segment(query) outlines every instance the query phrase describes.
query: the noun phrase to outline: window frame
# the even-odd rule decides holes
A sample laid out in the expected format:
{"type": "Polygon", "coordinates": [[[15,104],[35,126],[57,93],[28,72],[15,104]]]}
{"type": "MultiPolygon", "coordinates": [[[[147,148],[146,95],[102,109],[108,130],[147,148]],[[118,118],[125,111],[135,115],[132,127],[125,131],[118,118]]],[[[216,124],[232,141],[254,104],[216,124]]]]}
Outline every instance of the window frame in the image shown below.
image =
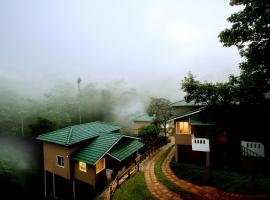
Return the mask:
{"type": "Polygon", "coordinates": [[[79,171],[87,173],[87,163],[80,161],[79,162],[79,171]],[[82,163],[84,166],[85,164],[85,169],[81,168],[82,163]]]}
{"type": "Polygon", "coordinates": [[[190,125],[188,121],[179,121],[177,122],[178,124],[178,129],[180,134],[190,134],[190,125]],[[181,131],[182,130],[186,129],[184,128],[187,128],[187,132],[181,131]],[[186,124],[187,127],[185,127],[186,124]],[[181,126],[182,128],[182,129],[180,128],[181,126]]]}
{"type": "Polygon", "coordinates": [[[106,170],[106,163],[105,158],[103,158],[99,160],[96,162],[95,168],[96,170],[95,169],[96,173],[97,174],[104,170],[105,168],[106,170]],[[98,170],[97,169],[97,163],[101,161],[102,160],[104,160],[104,164],[103,168],[102,168],[98,170]]]}
{"type": "Polygon", "coordinates": [[[56,155],[56,166],[64,168],[65,166],[65,161],[64,156],[58,155],[56,155]],[[61,159],[63,163],[60,162],[60,163],[57,161],[61,161],[57,159],[60,158],[61,158],[61,159]],[[61,165],[62,164],[64,165],[61,165]]]}

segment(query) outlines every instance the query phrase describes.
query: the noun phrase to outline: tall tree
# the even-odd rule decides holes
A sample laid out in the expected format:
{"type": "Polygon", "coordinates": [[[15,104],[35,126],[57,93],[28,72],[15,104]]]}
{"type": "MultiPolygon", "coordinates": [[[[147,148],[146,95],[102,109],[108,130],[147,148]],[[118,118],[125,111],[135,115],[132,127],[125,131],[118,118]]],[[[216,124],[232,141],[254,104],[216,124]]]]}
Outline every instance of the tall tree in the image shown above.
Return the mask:
{"type": "Polygon", "coordinates": [[[238,78],[237,83],[242,86],[241,91],[245,91],[245,95],[252,100],[260,100],[263,96],[264,93],[270,91],[270,19],[270,0],[230,0],[230,6],[244,6],[243,10],[233,14],[227,19],[232,24],[231,28],[223,30],[219,36],[222,43],[227,47],[235,45],[238,49],[241,56],[246,59],[240,64],[241,74],[238,78]]]}
{"type": "Polygon", "coordinates": [[[232,23],[231,28],[226,29],[219,34],[220,40],[227,48],[234,45],[238,48],[240,54],[245,60],[239,65],[240,69],[240,76],[230,76],[228,82],[224,83],[202,83],[195,80],[193,75],[189,75],[185,77],[182,83],[182,89],[187,93],[186,100],[188,101],[193,100],[207,104],[233,104],[237,103],[248,104],[257,104],[265,100],[265,93],[270,92],[270,20],[270,0],[231,0],[229,5],[236,6],[243,5],[243,10],[233,14],[227,20],[232,23]]]}
{"type": "Polygon", "coordinates": [[[162,98],[157,98],[151,97],[150,103],[147,109],[147,111],[148,115],[153,116],[155,116],[155,120],[158,125],[161,125],[164,130],[164,133],[166,139],[167,127],[167,122],[169,118],[173,115],[173,111],[171,105],[170,107],[171,102],[169,100],[162,98]]]}
{"type": "Polygon", "coordinates": [[[79,124],[83,123],[82,122],[81,108],[80,101],[80,87],[81,81],[82,81],[80,77],[77,79],[78,94],[78,105],[79,119],[79,124]]]}

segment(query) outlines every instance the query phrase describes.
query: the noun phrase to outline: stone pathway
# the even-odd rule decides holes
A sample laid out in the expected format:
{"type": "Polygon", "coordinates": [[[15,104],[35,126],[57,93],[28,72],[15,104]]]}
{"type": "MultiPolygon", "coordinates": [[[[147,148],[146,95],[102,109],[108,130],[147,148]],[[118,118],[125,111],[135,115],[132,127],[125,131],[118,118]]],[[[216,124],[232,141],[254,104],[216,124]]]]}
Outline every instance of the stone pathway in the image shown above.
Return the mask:
{"type": "Polygon", "coordinates": [[[185,190],[193,192],[196,196],[197,197],[201,197],[201,199],[218,200],[263,200],[270,199],[270,195],[241,195],[224,192],[218,189],[211,187],[203,186],[199,186],[178,178],[172,171],[169,165],[169,163],[173,156],[174,156],[175,148],[173,148],[173,149],[168,155],[165,159],[162,165],[162,170],[166,177],[172,182],[185,190]]]}
{"type": "Polygon", "coordinates": [[[148,189],[156,199],[166,200],[168,199],[175,200],[179,200],[183,199],[180,195],[170,190],[165,186],[158,181],[156,175],[155,177],[154,169],[154,165],[155,163],[165,151],[169,148],[170,144],[167,144],[167,145],[160,149],[153,157],[148,160],[144,167],[144,175],[146,183],[148,189]]]}

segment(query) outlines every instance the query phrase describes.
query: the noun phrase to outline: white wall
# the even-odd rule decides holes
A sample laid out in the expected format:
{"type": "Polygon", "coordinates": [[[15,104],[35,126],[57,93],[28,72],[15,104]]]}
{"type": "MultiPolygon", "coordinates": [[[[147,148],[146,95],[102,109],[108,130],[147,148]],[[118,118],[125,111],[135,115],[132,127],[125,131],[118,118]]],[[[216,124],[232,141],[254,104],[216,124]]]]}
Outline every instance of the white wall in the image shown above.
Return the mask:
{"type": "Polygon", "coordinates": [[[192,141],[192,149],[193,151],[197,151],[210,152],[209,139],[205,138],[195,138],[193,134],[192,141]]]}

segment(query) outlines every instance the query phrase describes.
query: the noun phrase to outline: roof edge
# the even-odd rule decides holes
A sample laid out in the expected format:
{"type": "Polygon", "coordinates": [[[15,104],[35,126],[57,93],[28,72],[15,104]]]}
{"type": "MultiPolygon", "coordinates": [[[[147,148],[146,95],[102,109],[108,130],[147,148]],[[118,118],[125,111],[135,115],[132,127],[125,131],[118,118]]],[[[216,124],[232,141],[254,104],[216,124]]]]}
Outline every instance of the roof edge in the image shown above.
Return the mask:
{"type": "Polygon", "coordinates": [[[97,161],[101,159],[100,158],[101,158],[105,155],[113,148],[116,143],[118,143],[118,141],[124,136],[120,135],[119,139],[116,140],[116,142],[114,142],[108,150],[100,157],[99,158],[96,162],[95,163],[96,166],[97,161]]]}
{"type": "Polygon", "coordinates": [[[114,156],[109,153],[108,154],[108,155],[117,160],[120,162],[123,161],[114,156]]]}
{"type": "Polygon", "coordinates": [[[198,113],[202,111],[200,108],[199,110],[198,110],[188,113],[181,115],[181,113],[179,117],[179,115],[171,118],[172,119],[167,120],[169,121],[172,121],[176,119],[180,119],[184,117],[185,117],[198,113]]]}

